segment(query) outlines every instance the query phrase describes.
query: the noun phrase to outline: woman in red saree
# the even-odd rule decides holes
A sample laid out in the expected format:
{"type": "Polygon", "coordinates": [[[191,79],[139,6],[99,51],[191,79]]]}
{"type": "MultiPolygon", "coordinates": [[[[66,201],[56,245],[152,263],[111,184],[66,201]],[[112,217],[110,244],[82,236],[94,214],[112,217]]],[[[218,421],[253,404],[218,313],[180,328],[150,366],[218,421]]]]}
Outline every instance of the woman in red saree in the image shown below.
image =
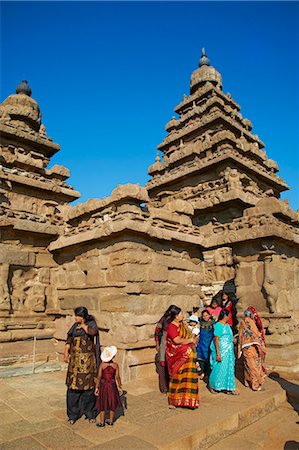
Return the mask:
{"type": "Polygon", "coordinates": [[[166,359],[170,378],[169,382],[168,399],[169,407],[185,407],[193,409],[198,408],[199,404],[198,389],[198,379],[196,363],[195,338],[191,337],[191,333],[187,326],[183,323],[184,316],[180,308],[173,306],[170,312],[169,325],[167,329],[166,344],[166,359]]]}
{"type": "Polygon", "coordinates": [[[244,377],[245,385],[250,386],[253,391],[260,391],[265,380],[266,376],[266,370],[264,364],[266,352],[265,337],[262,322],[257,312],[254,307],[250,307],[245,310],[243,319],[239,328],[239,358],[243,353],[244,361],[244,377]]]}

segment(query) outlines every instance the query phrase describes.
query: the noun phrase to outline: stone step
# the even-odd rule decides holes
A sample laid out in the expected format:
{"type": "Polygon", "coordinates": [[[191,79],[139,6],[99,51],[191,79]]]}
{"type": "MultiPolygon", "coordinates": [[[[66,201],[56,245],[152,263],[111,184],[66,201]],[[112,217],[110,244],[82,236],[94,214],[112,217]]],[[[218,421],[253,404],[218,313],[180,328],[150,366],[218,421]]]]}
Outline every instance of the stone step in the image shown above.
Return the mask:
{"type": "Polygon", "coordinates": [[[276,409],[276,410],[241,430],[211,446],[208,450],[295,450],[299,450],[299,435],[298,414],[289,403],[285,402],[276,409]]]}
{"type": "MultiPolygon", "coordinates": [[[[155,420],[150,420],[150,414],[143,419],[143,428],[133,434],[154,448],[166,450],[185,450],[206,449],[219,442],[219,446],[227,437],[233,435],[250,426],[256,422],[274,412],[280,407],[286,403],[286,392],[280,387],[278,383],[271,380],[267,380],[264,392],[254,392],[238,383],[239,396],[231,396],[223,394],[213,395],[208,392],[203,383],[201,383],[201,405],[197,411],[175,411],[174,416],[165,413],[161,418],[158,412],[155,420]],[[158,430],[158,426],[163,432],[158,430]]],[[[125,448],[130,448],[128,439],[128,447],[123,443],[125,448]]],[[[137,386],[135,381],[135,393],[137,386]]],[[[241,445],[237,449],[242,450],[241,445]]]]}
{"type": "Polygon", "coordinates": [[[265,391],[253,392],[238,382],[239,397],[222,394],[213,395],[208,391],[204,382],[200,381],[200,406],[196,411],[181,409],[168,409],[166,396],[158,391],[157,378],[138,379],[124,385],[127,408],[123,415],[117,415],[114,428],[107,427],[100,429],[82,418],[72,426],[66,424],[65,388],[65,371],[57,371],[28,376],[4,378],[0,379],[0,397],[5,412],[0,429],[0,448],[4,450],[14,449],[48,448],[59,449],[78,448],[78,441],[81,447],[90,450],[191,450],[206,449],[221,444],[221,450],[235,450],[231,443],[238,442],[237,450],[282,450],[284,446],[275,448],[273,438],[279,442],[296,441],[293,411],[286,402],[286,393],[277,381],[268,379],[265,384],[265,391]],[[280,435],[281,421],[285,434],[280,435]],[[249,442],[251,447],[243,446],[249,442]]]}
{"type": "Polygon", "coordinates": [[[34,368],[32,364],[27,364],[16,366],[18,365],[8,366],[0,366],[0,378],[6,378],[18,376],[30,375],[34,373],[36,374],[46,372],[59,371],[65,369],[65,364],[57,362],[37,362],[34,368]]]}

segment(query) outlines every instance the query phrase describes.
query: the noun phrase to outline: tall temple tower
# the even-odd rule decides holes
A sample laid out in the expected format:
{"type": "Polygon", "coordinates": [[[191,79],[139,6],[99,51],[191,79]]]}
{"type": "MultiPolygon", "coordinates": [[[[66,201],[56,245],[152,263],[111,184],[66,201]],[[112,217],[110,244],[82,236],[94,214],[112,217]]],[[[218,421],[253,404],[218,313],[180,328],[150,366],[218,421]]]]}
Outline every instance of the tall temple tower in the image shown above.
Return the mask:
{"type": "Polygon", "coordinates": [[[277,174],[278,168],[275,162],[267,158],[263,143],[257,135],[253,134],[251,121],[242,117],[240,107],[233,99],[229,93],[225,94],[222,90],[222,78],[219,72],[212,66],[203,48],[198,68],[192,74],[190,84],[190,96],[184,96],[182,101],[174,110],[178,118],[173,117],[166,125],[167,136],[158,147],[164,156],[148,169],[152,178],[147,185],[150,198],[159,206],[163,206],[171,199],[183,199],[191,203],[195,211],[193,221],[194,225],[201,226],[213,222],[226,223],[235,218],[242,216],[244,209],[256,205],[260,199],[272,196],[279,198],[281,192],[289,188],[277,174]]]}

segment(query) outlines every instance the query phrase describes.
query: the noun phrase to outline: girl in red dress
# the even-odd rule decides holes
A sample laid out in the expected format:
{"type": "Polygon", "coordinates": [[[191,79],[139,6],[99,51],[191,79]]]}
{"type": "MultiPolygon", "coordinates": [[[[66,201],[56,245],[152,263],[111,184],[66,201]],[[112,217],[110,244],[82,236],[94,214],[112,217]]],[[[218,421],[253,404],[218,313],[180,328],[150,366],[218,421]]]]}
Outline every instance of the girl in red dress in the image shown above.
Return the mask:
{"type": "Polygon", "coordinates": [[[113,359],[117,352],[115,345],[110,347],[105,347],[101,355],[102,362],[99,368],[95,390],[95,394],[97,397],[96,407],[100,412],[100,421],[96,425],[99,427],[105,427],[105,415],[106,411],[109,411],[109,421],[107,421],[107,425],[113,426],[114,413],[117,408],[122,406],[121,403],[119,389],[121,392],[121,381],[119,373],[119,365],[113,361],[113,359]]]}

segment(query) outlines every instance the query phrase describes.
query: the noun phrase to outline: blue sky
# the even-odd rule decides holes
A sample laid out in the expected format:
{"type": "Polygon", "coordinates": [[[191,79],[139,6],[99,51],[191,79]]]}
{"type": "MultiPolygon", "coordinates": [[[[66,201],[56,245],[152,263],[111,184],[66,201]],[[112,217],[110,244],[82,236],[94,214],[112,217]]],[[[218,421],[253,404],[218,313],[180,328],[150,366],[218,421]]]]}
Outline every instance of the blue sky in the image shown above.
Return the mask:
{"type": "Polygon", "coordinates": [[[15,91],[16,84],[26,78],[41,109],[48,134],[61,145],[61,150],[53,159],[52,163],[63,164],[71,170],[70,183],[82,193],[81,202],[89,198],[108,196],[117,185],[130,182],[144,184],[148,180],[147,167],[154,162],[157,146],[165,135],[164,127],[173,115],[173,109],[189,91],[190,75],[197,67],[202,47],[205,47],[211,62],[222,74],[224,92],[229,92],[241,106],[241,113],[253,122],[253,130],[265,143],[268,157],[277,160],[280,170],[279,175],[292,187],[282,198],[289,198],[292,208],[299,209],[299,83],[299,2],[155,2],[2,2],[1,101],[15,91]]]}

